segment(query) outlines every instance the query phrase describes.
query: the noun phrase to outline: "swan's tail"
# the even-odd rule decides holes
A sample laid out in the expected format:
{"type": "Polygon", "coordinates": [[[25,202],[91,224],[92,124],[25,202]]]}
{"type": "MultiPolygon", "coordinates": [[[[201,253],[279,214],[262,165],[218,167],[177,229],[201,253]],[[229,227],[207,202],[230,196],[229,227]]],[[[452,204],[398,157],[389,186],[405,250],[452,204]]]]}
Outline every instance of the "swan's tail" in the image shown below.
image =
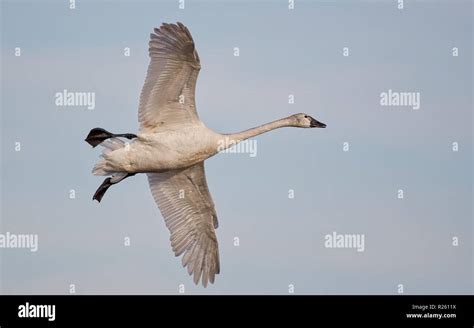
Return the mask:
{"type": "Polygon", "coordinates": [[[130,176],[136,175],[134,173],[130,173],[117,169],[117,165],[114,165],[114,156],[110,153],[128,146],[129,145],[118,137],[121,137],[131,139],[138,137],[133,134],[113,134],[101,128],[94,128],[89,133],[85,140],[87,142],[94,147],[100,144],[103,148],[101,158],[95,165],[92,171],[93,175],[104,176],[111,176],[104,180],[95,193],[93,199],[100,202],[105,193],[110,186],[117,183],[130,176]]]}
{"type": "Polygon", "coordinates": [[[112,138],[102,141],[100,145],[104,147],[102,153],[101,158],[95,165],[92,171],[93,175],[104,176],[116,174],[118,173],[108,163],[107,155],[113,151],[117,150],[126,146],[125,142],[118,138],[112,138]]]}
{"type": "Polygon", "coordinates": [[[127,146],[125,142],[118,138],[113,137],[101,142],[100,145],[104,147],[102,153],[101,158],[95,165],[92,172],[94,175],[105,176],[112,176],[107,178],[106,178],[96,191],[92,199],[100,202],[108,188],[114,184],[118,183],[124,179],[130,176],[135,175],[125,172],[118,172],[110,165],[107,157],[109,153],[127,146]]]}

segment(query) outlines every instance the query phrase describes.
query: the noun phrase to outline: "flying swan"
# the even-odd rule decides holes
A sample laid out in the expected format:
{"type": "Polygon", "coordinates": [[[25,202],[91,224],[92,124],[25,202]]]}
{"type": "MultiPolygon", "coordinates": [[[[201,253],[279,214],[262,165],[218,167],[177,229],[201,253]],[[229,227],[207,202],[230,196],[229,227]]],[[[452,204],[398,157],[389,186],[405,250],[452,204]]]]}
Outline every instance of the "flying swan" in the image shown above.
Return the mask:
{"type": "Polygon", "coordinates": [[[281,127],[323,128],[327,126],[304,113],[294,115],[234,134],[223,134],[217,133],[206,127],[200,120],[196,111],[195,98],[196,81],[201,67],[199,57],[192,37],[187,27],[178,22],[177,24],[163,24],[150,35],[149,50],[150,62],[140,98],[138,114],[140,129],[138,134],[113,134],[101,128],[92,129],[85,140],[93,147],[100,145],[104,147],[102,156],[93,169],[93,175],[108,176],[95,192],[93,199],[100,202],[105,193],[110,186],[138,173],[146,173],[151,191],[170,232],[171,245],[176,257],[183,255],[182,264],[193,277],[196,284],[201,280],[205,288],[209,282],[214,283],[215,277],[220,271],[218,244],[215,232],[218,222],[214,204],[207,186],[203,161],[224,149],[219,148],[225,138],[234,141],[225,143],[229,147],[236,143],[281,127]]]}

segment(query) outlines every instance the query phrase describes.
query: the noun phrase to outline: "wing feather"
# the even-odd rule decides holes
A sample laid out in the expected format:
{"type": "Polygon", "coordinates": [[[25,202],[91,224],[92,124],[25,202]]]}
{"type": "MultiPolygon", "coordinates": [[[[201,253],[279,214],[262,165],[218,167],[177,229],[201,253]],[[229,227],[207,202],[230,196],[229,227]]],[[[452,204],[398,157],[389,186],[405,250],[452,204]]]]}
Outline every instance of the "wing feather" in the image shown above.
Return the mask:
{"type": "Polygon", "coordinates": [[[176,129],[185,124],[200,124],[195,104],[195,87],[200,68],[200,62],[193,39],[188,29],[182,23],[172,24],[164,24],[159,28],[155,28],[154,33],[150,33],[149,51],[150,61],[144,85],[141,92],[138,116],[141,130],[147,130],[152,132],[158,129],[176,129]]]}
{"type": "Polygon", "coordinates": [[[148,179],[153,196],[165,220],[166,225],[170,232],[170,238],[172,249],[176,256],[182,256],[182,265],[187,268],[188,274],[193,275],[193,279],[196,284],[201,280],[203,285],[207,286],[208,282],[214,283],[215,277],[220,271],[218,244],[215,232],[217,225],[217,217],[213,202],[207,186],[203,162],[186,169],[160,173],[148,173],[148,179]]]}

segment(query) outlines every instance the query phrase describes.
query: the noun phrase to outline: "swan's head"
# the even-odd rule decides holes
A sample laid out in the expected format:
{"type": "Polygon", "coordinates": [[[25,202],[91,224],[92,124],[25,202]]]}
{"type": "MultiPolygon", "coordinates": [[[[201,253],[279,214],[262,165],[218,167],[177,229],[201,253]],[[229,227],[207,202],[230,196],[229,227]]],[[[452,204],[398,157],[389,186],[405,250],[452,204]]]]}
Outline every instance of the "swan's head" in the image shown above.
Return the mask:
{"type": "Polygon", "coordinates": [[[327,125],[323,123],[318,121],[312,117],[304,113],[303,113],[292,115],[295,120],[295,125],[296,127],[307,128],[325,128],[326,126],[327,125]]]}

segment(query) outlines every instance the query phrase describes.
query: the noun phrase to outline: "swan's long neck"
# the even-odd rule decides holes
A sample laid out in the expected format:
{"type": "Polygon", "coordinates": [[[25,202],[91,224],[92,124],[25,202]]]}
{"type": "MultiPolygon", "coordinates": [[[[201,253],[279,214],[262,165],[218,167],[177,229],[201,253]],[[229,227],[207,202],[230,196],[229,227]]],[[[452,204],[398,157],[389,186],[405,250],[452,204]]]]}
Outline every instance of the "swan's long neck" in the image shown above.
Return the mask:
{"type": "Polygon", "coordinates": [[[285,118],[281,119],[268,123],[264,124],[260,126],[243,131],[239,133],[224,135],[235,142],[239,142],[247,139],[264,133],[269,131],[283,127],[288,127],[295,126],[294,122],[290,116],[285,118]]]}

